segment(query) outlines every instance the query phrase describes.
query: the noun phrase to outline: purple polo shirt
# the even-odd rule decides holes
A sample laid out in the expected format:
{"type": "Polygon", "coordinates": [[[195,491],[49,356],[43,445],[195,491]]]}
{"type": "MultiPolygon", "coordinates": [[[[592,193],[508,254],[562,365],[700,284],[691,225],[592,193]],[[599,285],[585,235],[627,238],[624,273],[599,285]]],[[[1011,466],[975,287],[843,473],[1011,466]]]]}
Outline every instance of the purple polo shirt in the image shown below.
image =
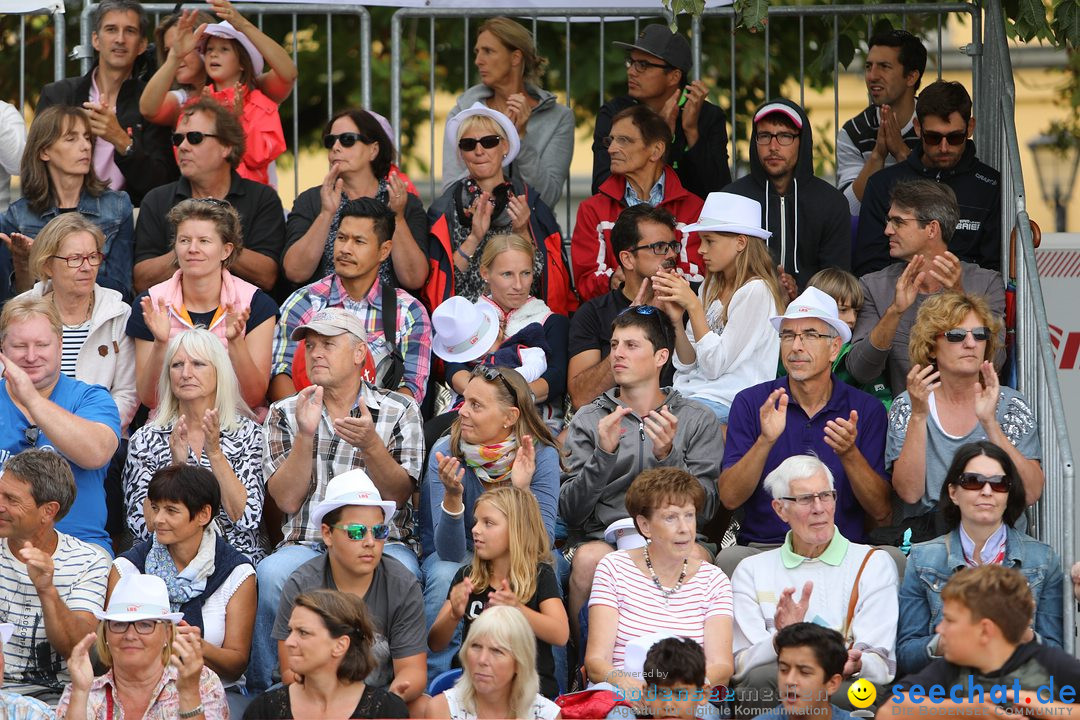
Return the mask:
{"type": "MultiPolygon", "coordinates": [[[[854,542],[864,542],[866,514],[854,495],[839,457],[825,441],[825,424],[837,418],[847,419],[853,408],[858,414],[856,445],[870,466],[883,478],[887,478],[884,459],[887,418],[882,402],[840,380],[833,374],[831,395],[825,407],[811,419],[791,396],[787,376],[750,387],[738,393],[732,403],[722,466],[724,470],[734,465],[750,450],[760,433],[760,409],[772,391],[781,387],[788,391],[789,400],[785,430],[771,449],[762,472],[761,481],[785,459],[795,455],[813,453],[829,467],[834,477],[837,499],[835,523],[843,536],[854,542]]],[[[740,522],[739,543],[782,543],[789,527],[779,519],[771,506],[772,499],[759,480],[757,488],[742,508],[744,515],[740,522]]]]}

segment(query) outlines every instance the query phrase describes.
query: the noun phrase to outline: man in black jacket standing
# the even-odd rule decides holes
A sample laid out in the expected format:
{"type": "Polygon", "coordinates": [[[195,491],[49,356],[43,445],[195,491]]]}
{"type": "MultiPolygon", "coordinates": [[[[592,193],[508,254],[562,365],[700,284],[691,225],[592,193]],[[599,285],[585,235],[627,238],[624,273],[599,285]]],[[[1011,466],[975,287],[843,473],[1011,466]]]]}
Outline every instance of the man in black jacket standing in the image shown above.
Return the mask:
{"type": "Polygon", "coordinates": [[[1000,173],[977,159],[974,143],[970,140],[975,126],[970,95],[960,82],[936,81],[922,90],[917,101],[915,127],[922,141],[904,161],[875,173],[867,182],[863,198],[853,259],[854,271],[859,276],[882,269],[891,263],[888,238],[884,234],[892,188],[898,181],[923,178],[945,183],[955,192],[959,209],[959,221],[947,248],[962,261],[977,264],[987,269],[1000,270],[1000,173]]]}
{"type": "Polygon", "coordinates": [[[93,165],[98,177],[109,182],[111,190],[125,190],[136,207],[150,189],[174,180],[178,173],[169,142],[170,128],[149,124],[138,111],[139,99],[145,85],[138,72],[146,46],[149,21],[140,3],[135,0],[104,0],[95,9],[92,43],[99,56],[94,66],[86,76],[61,79],[45,86],[37,104],[37,112],[53,105],[81,106],[86,109],[94,136],[93,165]]]}
{"type": "Polygon", "coordinates": [[[789,300],[794,299],[818,270],[830,267],[850,270],[850,215],[847,201],[843,194],[829,183],[814,175],[812,131],[805,111],[795,103],[782,98],[765,103],[755,112],[750,148],[750,174],[729,185],[724,190],[757,200],[762,206],[762,227],[772,232],[767,245],[781,272],[781,282],[789,300]]]}
{"type": "Polygon", "coordinates": [[[673,32],[664,24],[650,24],[642,30],[634,43],[612,43],[626,50],[628,93],[604,103],[597,116],[594,134],[592,194],[599,193],[599,187],[610,175],[610,158],[604,140],[611,132],[612,120],[619,112],[635,104],[643,103],[666,119],[673,135],[667,158],[685,189],[702,198],[731,182],[725,114],[722,109],[706,100],[708,89],[701,81],[689,81],[692,58],[689,44],[684,36],[673,32]]]}

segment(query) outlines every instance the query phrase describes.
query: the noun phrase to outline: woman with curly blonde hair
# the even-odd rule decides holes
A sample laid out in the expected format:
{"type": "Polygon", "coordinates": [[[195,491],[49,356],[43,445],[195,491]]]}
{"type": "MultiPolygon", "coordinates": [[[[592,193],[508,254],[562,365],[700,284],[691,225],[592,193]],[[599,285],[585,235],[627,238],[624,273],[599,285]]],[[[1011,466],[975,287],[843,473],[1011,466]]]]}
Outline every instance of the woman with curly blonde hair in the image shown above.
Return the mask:
{"type": "Polygon", "coordinates": [[[983,297],[947,291],[927,299],[920,307],[908,341],[912,367],[907,376],[907,390],[896,398],[890,411],[885,461],[892,466],[892,484],[903,505],[893,523],[911,528],[914,542],[935,538],[935,510],[947,470],[957,449],[964,444],[986,439],[1001,447],[1015,464],[1023,486],[1026,504],[1033,504],[1041,494],[1044,485],[1037,421],[1028,400],[1018,391],[1001,386],[991,361],[997,349],[1002,320],[991,312],[983,297]]]}

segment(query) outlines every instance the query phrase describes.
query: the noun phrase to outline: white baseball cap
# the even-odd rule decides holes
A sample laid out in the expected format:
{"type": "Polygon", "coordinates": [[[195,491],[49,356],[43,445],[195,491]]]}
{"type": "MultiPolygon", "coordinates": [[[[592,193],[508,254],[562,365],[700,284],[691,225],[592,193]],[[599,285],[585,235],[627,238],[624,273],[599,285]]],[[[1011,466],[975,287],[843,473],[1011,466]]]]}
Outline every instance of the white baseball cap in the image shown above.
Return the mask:
{"type": "Polygon", "coordinates": [[[697,221],[683,228],[684,233],[706,231],[748,235],[766,240],[771,236],[771,232],[761,227],[761,205],[757,200],[733,193],[713,192],[707,196],[697,221]]]}
{"type": "Polygon", "coordinates": [[[481,115],[491,118],[498,124],[508,143],[509,149],[507,155],[503,158],[502,165],[507,166],[515,159],[520,149],[520,139],[514,123],[504,114],[488,107],[481,102],[476,102],[470,107],[463,110],[447,121],[445,133],[445,142],[456,149],[459,138],[459,129],[464,121],[470,117],[481,115]]]}
{"type": "Polygon", "coordinates": [[[851,330],[846,323],[839,319],[837,304],[834,298],[814,287],[808,287],[805,291],[791,302],[783,315],[771,317],[770,321],[774,328],[779,332],[783,320],[790,320],[806,318],[816,318],[824,321],[835,330],[844,344],[851,339],[851,330]]]}
{"type": "Polygon", "coordinates": [[[381,508],[384,514],[384,523],[391,522],[396,511],[396,501],[384,500],[376,487],[364,470],[357,468],[338,475],[331,479],[327,485],[324,499],[317,504],[312,513],[311,521],[315,527],[320,526],[325,515],[339,508],[349,506],[368,506],[381,508]]]}

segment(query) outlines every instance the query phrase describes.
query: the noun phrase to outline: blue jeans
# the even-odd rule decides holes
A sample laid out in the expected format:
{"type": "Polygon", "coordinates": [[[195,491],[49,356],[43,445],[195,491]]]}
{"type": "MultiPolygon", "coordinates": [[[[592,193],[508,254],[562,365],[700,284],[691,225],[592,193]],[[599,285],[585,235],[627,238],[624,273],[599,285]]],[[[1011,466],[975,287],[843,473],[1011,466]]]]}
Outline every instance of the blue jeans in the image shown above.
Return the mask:
{"type": "Polygon", "coordinates": [[[691,399],[709,408],[717,417],[722,424],[727,424],[730,411],[730,406],[724,404],[714,400],[707,399],[700,397],[693,397],[691,399]]]}
{"type": "Polygon", "coordinates": [[[284,583],[296,568],[319,555],[319,551],[304,545],[288,545],[276,551],[257,565],[258,600],[254,626],[249,664],[246,674],[248,692],[253,695],[265,692],[271,685],[273,675],[278,668],[277,642],[272,636],[272,630],[279,607],[281,594],[284,583]]]}
{"type": "MultiPolygon", "coordinates": [[[[438,557],[438,553],[432,553],[423,561],[423,590],[426,622],[429,631],[449,593],[454,575],[463,564],[471,563],[471,551],[461,563],[445,561],[438,557]]],[[[432,678],[449,669],[454,655],[458,650],[462,640],[460,622],[450,643],[443,651],[428,653],[428,677],[432,678]]]]}
{"type": "Polygon", "coordinates": [[[416,577],[418,581],[422,581],[420,562],[416,554],[406,545],[402,543],[394,542],[392,543],[386,543],[383,548],[383,555],[392,557],[402,563],[416,577]]]}

